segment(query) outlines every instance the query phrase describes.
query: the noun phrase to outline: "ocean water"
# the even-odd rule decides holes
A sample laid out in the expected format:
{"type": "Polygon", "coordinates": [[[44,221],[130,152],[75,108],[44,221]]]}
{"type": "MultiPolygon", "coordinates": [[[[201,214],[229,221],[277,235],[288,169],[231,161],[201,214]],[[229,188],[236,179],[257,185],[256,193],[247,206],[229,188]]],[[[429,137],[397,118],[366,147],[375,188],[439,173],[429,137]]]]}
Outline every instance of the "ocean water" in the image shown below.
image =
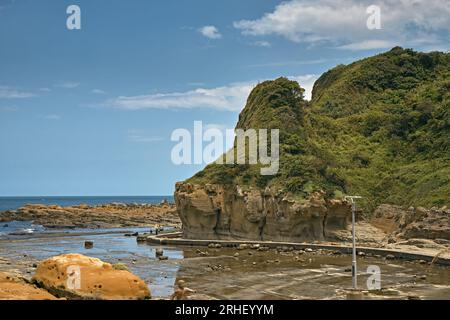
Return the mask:
{"type": "Polygon", "coordinates": [[[0,212],[8,210],[15,210],[25,205],[30,204],[56,205],[65,206],[73,206],[83,204],[91,205],[91,206],[111,203],[115,202],[129,204],[135,203],[142,204],[158,204],[165,199],[173,204],[173,196],[56,196],[48,197],[42,196],[44,197],[0,197],[0,212]]]}

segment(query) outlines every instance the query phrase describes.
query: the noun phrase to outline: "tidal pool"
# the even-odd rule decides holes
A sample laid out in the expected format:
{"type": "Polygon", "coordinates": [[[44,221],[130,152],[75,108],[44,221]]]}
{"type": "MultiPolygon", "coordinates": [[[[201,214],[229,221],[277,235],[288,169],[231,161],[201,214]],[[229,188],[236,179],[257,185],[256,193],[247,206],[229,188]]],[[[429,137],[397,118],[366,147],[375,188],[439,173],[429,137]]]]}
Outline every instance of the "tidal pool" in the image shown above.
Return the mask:
{"type": "MultiPolygon", "coordinates": [[[[127,228],[125,229],[73,230],[55,230],[0,239],[0,257],[7,259],[8,263],[0,263],[0,271],[16,270],[31,277],[34,272],[33,264],[52,256],[68,253],[78,253],[98,258],[106,262],[126,264],[130,271],[145,279],[155,298],[168,298],[172,292],[175,282],[179,279],[185,280],[190,288],[195,289],[203,298],[216,299],[345,299],[345,290],[351,288],[351,256],[315,253],[310,253],[245,250],[238,250],[230,248],[213,249],[207,248],[161,246],[169,260],[161,261],[155,258],[155,250],[158,246],[137,243],[135,237],[126,237],[124,233],[149,231],[142,228],[127,228]],[[85,249],[83,243],[88,240],[94,242],[93,249],[85,249]]],[[[358,278],[359,288],[364,290],[369,276],[366,272],[368,266],[374,265],[381,269],[381,291],[371,294],[371,298],[416,299],[450,299],[450,268],[400,260],[388,260],[372,257],[358,257],[358,278]]]]}

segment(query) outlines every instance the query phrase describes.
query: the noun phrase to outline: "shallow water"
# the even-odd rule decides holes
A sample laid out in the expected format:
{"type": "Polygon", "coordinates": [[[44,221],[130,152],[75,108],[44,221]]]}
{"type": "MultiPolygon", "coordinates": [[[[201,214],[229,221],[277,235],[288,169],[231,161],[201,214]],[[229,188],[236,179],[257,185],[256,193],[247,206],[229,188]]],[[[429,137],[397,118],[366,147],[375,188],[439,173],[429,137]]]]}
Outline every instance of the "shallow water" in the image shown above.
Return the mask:
{"type": "MultiPolygon", "coordinates": [[[[339,299],[346,298],[342,291],[351,287],[351,273],[347,271],[351,264],[351,257],[347,255],[329,255],[313,253],[306,253],[299,255],[292,253],[277,253],[274,249],[264,253],[254,250],[217,249],[185,247],[181,248],[163,246],[164,254],[170,258],[166,261],[160,261],[155,258],[155,246],[137,243],[135,237],[125,237],[124,233],[149,231],[142,228],[125,228],[127,229],[73,230],[54,230],[0,240],[0,256],[11,261],[11,265],[0,265],[0,269],[8,270],[15,269],[30,276],[35,272],[31,264],[49,257],[66,253],[78,253],[99,258],[104,261],[112,263],[125,263],[129,269],[147,282],[154,297],[168,297],[173,291],[173,286],[178,279],[184,279],[190,287],[209,298],[226,299],[339,299]],[[83,243],[88,240],[94,242],[94,249],[85,249],[83,243]],[[208,252],[208,256],[200,256],[199,251],[208,252]],[[237,251],[239,256],[233,257],[237,251]]],[[[424,265],[414,262],[367,257],[358,259],[359,287],[364,290],[369,276],[366,272],[368,265],[378,265],[381,270],[381,284],[383,289],[394,289],[383,293],[394,298],[418,297],[424,299],[450,299],[450,268],[424,265]],[[427,279],[421,279],[425,274],[427,279]]]]}

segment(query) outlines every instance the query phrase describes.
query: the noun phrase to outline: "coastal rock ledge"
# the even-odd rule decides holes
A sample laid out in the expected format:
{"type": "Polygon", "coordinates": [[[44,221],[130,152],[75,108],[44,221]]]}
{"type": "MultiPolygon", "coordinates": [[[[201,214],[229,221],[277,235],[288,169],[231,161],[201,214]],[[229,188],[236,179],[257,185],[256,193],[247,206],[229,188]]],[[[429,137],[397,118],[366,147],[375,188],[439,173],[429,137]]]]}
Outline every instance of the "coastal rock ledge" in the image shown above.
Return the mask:
{"type": "Polygon", "coordinates": [[[252,189],[244,191],[239,185],[230,190],[221,185],[212,184],[198,185],[182,182],[178,182],[174,196],[179,216],[183,225],[183,237],[190,239],[242,239],[264,241],[285,241],[332,240],[336,239],[336,232],[347,229],[351,214],[351,205],[345,200],[326,200],[323,192],[314,192],[305,199],[292,199],[285,195],[279,194],[268,188],[264,190],[252,189]]]}

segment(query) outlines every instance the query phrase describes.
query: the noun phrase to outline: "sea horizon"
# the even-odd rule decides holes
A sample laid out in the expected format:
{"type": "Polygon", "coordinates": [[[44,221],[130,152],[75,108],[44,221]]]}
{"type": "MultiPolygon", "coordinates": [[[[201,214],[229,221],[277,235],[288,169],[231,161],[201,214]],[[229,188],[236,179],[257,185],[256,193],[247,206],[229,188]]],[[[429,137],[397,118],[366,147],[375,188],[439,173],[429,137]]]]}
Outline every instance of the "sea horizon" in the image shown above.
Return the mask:
{"type": "Polygon", "coordinates": [[[148,196],[0,196],[0,212],[11,210],[15,210],[28,204],[57,205],[65,207],[68,206],[73,206],[82,204],[93,205],[91,206],[113,203],[121,203],[130,204],[134,203],[143,204],[158,204],[165,200],[171,203],[174,203],[173,195],[150,195],[148,196]]]}

